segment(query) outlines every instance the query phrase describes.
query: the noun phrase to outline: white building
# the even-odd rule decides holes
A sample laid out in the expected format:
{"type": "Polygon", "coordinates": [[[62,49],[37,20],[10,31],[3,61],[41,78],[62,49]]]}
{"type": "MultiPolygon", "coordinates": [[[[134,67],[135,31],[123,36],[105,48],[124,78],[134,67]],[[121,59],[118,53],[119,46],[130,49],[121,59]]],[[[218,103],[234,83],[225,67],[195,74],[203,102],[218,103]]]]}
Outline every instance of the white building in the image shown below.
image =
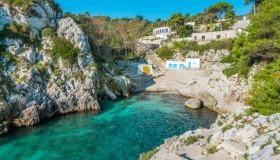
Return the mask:
{"type": "Polygon", "coordinates": [[[168,39],[168,38],[171,34],[171,28],[167,27],[158,27],[160,28],[155,28],[153,31],[154,36],[157,38],[164,39],[168,39]]]}
{"type": "Polygon", "coordinates": [[[182,70],[186,68],[186,63],[183,61],[166,61],[166,67],[167,69],[171,69],[180,70],[178,69],[182,70]]]}
{"type": "MultiPolygon", "coordinates": [[[[200,44],[205,44],[211,41],[215,40],[219,40],[228,39],[232,38],[232,39],[237,37],[239,33],[242,33],[250,24],[250,20],[248,20],[246,16],[242,18],[243,19],[234,24],[231,28],[233,29],[231,30],[220,31],[212,32],[205,32],[193,33],[191,37],[189,37],[173,39],[173,41],[195,41],[199,43],[200,44]]],[[[201,25],[204,27],[206,27],[206,25],[201,25]]],[[[215,24],[218,25],[220,25],[220,23],[215,24]]],[[[224,20],[219,20],[222,21],[226,21],[224,20]]]]}
{"type": "Polygon", "coordinates": [[[197,33],[193,33],[192,36],[192,40],[199,42],[208,42],[214,40],[220,40],[224,39],[235,38],[237,35],[238,31],[236,30],[227,30],[225,31],[209,32],[197,33]]]}
{"type": "Polygon", "coordinates": [[[188,59],[185,60],[187,61],[166,61],[166,68],[169,69],[179,70],[190,69],[200,69],[200,59],[192,59],[188,58],[188,59]]]}
{"type": "Polygon", "coordinates": [[[200,69],[200,59],[195,58],[197,59],[194,58],[190,59],[192,58],[187,58],[185,64],[186,64],[186,68],[189,69],[200,69]]]}
{"type": "Polygon", "coordinates": [[[197,24],[194,22],[186,22],[185,25],[194,26],[197,24]]]}

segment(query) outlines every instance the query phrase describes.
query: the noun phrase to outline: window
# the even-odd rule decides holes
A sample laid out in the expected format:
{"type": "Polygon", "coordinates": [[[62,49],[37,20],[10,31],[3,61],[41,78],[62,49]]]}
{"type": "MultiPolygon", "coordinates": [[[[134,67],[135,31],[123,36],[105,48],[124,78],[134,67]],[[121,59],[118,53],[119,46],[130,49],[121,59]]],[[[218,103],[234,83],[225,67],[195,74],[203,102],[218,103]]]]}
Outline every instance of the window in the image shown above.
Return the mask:
{"type": "Polygon", "coordinates": [[[217,39],[221,39],[221,35],[217,35],[216,38],[217,39]]]}
{"type": "Polygon", "coordinates": [[[202,40],[204,41],[205,40],[205,36],[202,36],[202,40]]]}
{"type": "Polygon", "coordinates": [[[194,40],[197,40],[197,36],[194,36],[194,40]]]}

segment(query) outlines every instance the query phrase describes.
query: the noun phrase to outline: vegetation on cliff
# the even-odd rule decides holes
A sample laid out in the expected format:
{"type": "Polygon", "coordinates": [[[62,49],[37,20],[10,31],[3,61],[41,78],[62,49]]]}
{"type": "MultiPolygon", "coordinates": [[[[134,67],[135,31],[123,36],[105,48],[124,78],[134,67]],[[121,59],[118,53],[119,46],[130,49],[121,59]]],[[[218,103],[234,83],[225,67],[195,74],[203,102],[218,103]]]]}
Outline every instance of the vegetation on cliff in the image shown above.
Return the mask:
{"type": "Polygon", "coordinates": [[[254,107],[249,110],[249,113],[258,112],[259,112],[265,115],[269,115],[280,112],[280,59],[279,59],[273,63],[270,64],[260,71],[259,72],[254,78],[254,85],[252,90],[251,91],[251,97],[248,101],[249,104],[253,106],[254,107]]]}
{"type": "Polygon", "coordinates": [[[279,42],[280,34],[280,23],[279,19],[280,15],[280,1],[266,0],[259,4],[257,9],[258,11],[256,15],[252,16],[251,26],[247,29],[247,33],[241,36],[236,40],[230,57],[227,57],[226,60],[233,63],[232,67],[228,68],[223,72],[230,76],[235,74],[239,74],[241,76],[247,76],[251,66],[254,64],[264,63],[268,65],[257,74],[254,79],[254,84],[251,93],[251,97],[248,101],[248,104],[252,106],[251,112],[259,112],[263,114],[268,115],[279,112],[280,108],[279,104],[280,104],[279,98],[280,92],[280,80],[279,76],[280,68],[279,61],[280,63],[280,40],[279,42]]]}
{"type": "Polygon", "coordinates": [[[36,44],[37,39],[36,38],[36,37],[30,30],[27,25],[12,23],[11,24],[7,24],[4,28],[4,30],[0,31],[0,41],[4,40],[6,38],[18,38],[22,39],[25,43],[32,44],[36,44]]]}
{"type": "MultiPolygon", "coordinates": [[[[39,0],[1,0],[5,3],[10,5],[11,6],[19,7],[24,11],[30,11],[32,5],[35,3],[39,2],[39,0]]],[[[48,2],[51,8],[55,10],[57,12],[61,12],[61,9],[57,3],[53,0],[48,0],[48,2]]]]}
{"type": "Polygon", "coordinates": [[[130,19],[129,18],[115,19],[109,17],[101,16],[91,16],[87,13],[82,14],[74,15],[70,13],[65,13],[65,16],[73,18],[83,29],[85,33],[89,36],[89,42],[91,46],[92,50],[94,50],[94,55],[101,61],[112,61],[116,59],[120,59],[132,57],[136,54],[136,40],[141,37],[146,36],[152,34],[152,31],[156,24],[147,20],[143,20],[143,16],[138,16],[134,18],[130,19]]]}
{"type": "Polygon", "coordinates": [[[169,48],[166,46],[161,48],[160,48],[155,51],[156,55],[160,57],[161,59],[166,60],[172,59],[173,55],[174,57],[174,52],[169,48]]]}
{"type": "Polygon", "coordinates": [[[194,42],[181,41],[183,42],[174,42],[173,45],[173,49],[176,50],[177,50],[185,56],[191,51],[195,51],[200,53],[201,54],[206,51],[211,49],[215,51],[225,49],[230,50],[233,48],[234,42],[236,40],[232,39],[225,39],[227,40],[213,41],[212,41],[204,45],[200,45],[196,42],[192,41],[194,42]]]}

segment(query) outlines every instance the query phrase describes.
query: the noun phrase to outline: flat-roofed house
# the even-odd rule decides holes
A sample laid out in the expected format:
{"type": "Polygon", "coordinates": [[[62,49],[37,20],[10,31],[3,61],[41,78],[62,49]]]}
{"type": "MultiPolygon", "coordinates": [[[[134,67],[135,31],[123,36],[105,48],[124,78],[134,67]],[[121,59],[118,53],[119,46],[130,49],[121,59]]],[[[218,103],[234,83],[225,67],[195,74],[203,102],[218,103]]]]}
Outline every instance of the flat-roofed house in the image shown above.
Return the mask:
{"type": "Polygon", "coordinates": [[[213,40],[220,40],[224,39],[235,38],[237,35],[238,31],[236,30],[227,30],[225,31],[209,32],[197,33],[193,33],[192,36],[192,40],[196,41],[201,43],[206,42],[206,43],[213,40]]]}
{"type": "Polygon", "coordinates": [[[158,27],[160,28],[155,28],[153,31],[154,36],[157,38],[164,39],[168,39],[168,38],[171,34],[171,28],[169,27],[158,27]]]}
{"type": "Polygon", "coordinates": [[[184,70],[186,67],[186,63],[183,61],[166,61],[166,67],[167,69],[180,70],[184,70]]]}

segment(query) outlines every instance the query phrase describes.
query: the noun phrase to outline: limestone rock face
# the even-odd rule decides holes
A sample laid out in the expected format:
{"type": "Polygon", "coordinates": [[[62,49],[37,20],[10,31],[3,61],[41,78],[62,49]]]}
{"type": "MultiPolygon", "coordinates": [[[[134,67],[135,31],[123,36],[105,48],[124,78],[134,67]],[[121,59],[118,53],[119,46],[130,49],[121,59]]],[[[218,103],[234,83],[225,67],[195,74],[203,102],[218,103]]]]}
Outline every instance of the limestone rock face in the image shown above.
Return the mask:
{"type": "Polygon", "coordinates": [[[165,143],[157,148],[158,152],[150,159],[156,160],[160,160],[167,155],[183,155],[195,160],[206,159],[246,160],[244,159],[255,160],[278,160],[279,156],[278,151],[279,147],[278,140],[280,139],[279,128],[271,128],[275,124],[270,121],[264,123],[269,123],[265,126],[272,129],[265,129],[260,125],[256,123],[258,121],[264,118],[273,120],[277,120],[280,114],[275,114],[270,116],[266,116],[255,114],[253,116],[243,115],[222,114],[218,117],[215,123],[211,125],[210,129],[197,129],[193,131],[188,131],[182,135],[166,140],[165,143]],[[196,137],[197,141],[190,145],[186,145],[184,142],[191,137],[191,138],[196,137]]]}
{"type": "Polygon", "coordinates": [[[25,126],[32,126],[40,123],[40,118],[38,110],[38,106],[36,105],[29,107],[22,111],[21,116],[20,114],[20,118],[17,119],[16,118],[14,122],[16,126],[20,126],[18,127],[25,126]]]}
{"type": "Polygon", "coordinates": [[[3,27],[7,24],[14,22],[21,24],[24,24],[29,26],[31,31],[36,35],[38,35],[40,31],[41,30],[46,27],[55,27],[56,25],[56,20],[59,16],[59,15],[50,5],[48,0],[39,0],[32,4],[31,8],[34,14],[30,15],[27,14],[27,12],[22,10],[23,9],[18,7],[12,6],[8,6],[10,5],[3,3],[5,2],[0,2],[0,30],[3,30],[3,27]]]}
{"type": "Polygon", "coordinates": [[[117,98],[117,97],[114,93],[114,92],[109,89],[107,85],[104,85],[104,91],[106,95],[107,96],[112,100],[116,100],[117,98]]]}
{"type": "Polygon", "coordinates": [[[23,45],[23,43],[21,39],[13,39],[8,38],[4,39],[2,43],[3,45],[8,46],[6,49],[6,51],[12,53],[10,54],[16,55],[20,53],[22,49],[23,45]]]}
{"type": "MultiPolygon", "coordinates": [[[[25,40],[21,37],[5,38],[0,42],[6,48],[7,54],[1,55],[0,80],[0,134],[4,133],[8,131],[8,126],[22,127],[36,125],[40,123],[43,119],[50,118],[56,115],[93,110],[99,111],[101,108],[98,101],[99,90],[102,86],[99,80],[98,71],[91,55],[88,40],[86,35],[73,19],[67,18],[59,20],[61,14],[56,12],[49,0],[38,0],[33,2],[30,7],[32,12],[23,11],[23,9],[0,1],[0,31],[7,23],[23,24],[29,27],[28,29],[36,36],[36,44],[27,44],[25,40]],[[53,40],[49,37],[41,37],[40,33],[45,27],[50,27],[54,30],[57,30],[59,36],[67,40],[80,49],[82,53],[78,55],[77,60],[69,65],[66,60],[59,57],[55,57],[47,52],[53,48],[53,40]],[[2,89],[6,93],[2,94],[2,89]]],[[[119,82],[120,91],[128,96],[128,91],[125,87],[129,88],[129,80],[122,78],[119,82]]]]}
{"type": "Polygon", "coordinates": [[[0,136],[5,134],[8,133],[9,127],[7,123],[0,123],[0,136]]]}
{"type": "Polygon", "coordinates": [[[59,36],[63,37],[73,43],[76,47],[80,48],[82,52],[86,55],[90,53],[90,47],[88,42],[88,38],[85,34],[75,22],[73,19],[68,17],[69,18],[64,18],[59,21],[59,26],[57,32],[59,36]]]}
{"type": "Polygon", "coordinates": [[[0,98],[0,121],[6,120],[10,117],[12,108],[11,107],[6,101],[0,98]]]}
{"type": "Polygon", "coordinates": [[[206,92],[203,92],[199,94],[199,98],[202,103],[203,106],[214,109],[217,105],[217,101],[216,100],[210,93],[206,92]]]}
{"type": "Polygon", "coordinates": [[[9,6],[4,6],[0,7],[0,31],[3,30],[5,25],[9,23],[11,23],[12,20],[10,16],[10,11],[8,7],[9,6]]]}
{"type": "Polygon", "coordinates": [[[201,103],[200,99],[198,98],[193,98],[191,99],[190,99],[185,102],[185,106],[192,109],[196,109],[200,108],[202,104],[201,103]]]}
{"type": "Polygon", "coordinates": [[[59,36],[64,38],[69,41],[81,50],[83,54],[78,59],[78,63],[81,68],[85,67],[86,66],[90,63],[91,63],[93,59],[91,55],[90,54],[90,46],[88,42],[88,38],[87,36],[75,22],[73,19],[68,17],[69,18],[64,18],[59,21],[59,24],[57,32],[59,36]]]}

